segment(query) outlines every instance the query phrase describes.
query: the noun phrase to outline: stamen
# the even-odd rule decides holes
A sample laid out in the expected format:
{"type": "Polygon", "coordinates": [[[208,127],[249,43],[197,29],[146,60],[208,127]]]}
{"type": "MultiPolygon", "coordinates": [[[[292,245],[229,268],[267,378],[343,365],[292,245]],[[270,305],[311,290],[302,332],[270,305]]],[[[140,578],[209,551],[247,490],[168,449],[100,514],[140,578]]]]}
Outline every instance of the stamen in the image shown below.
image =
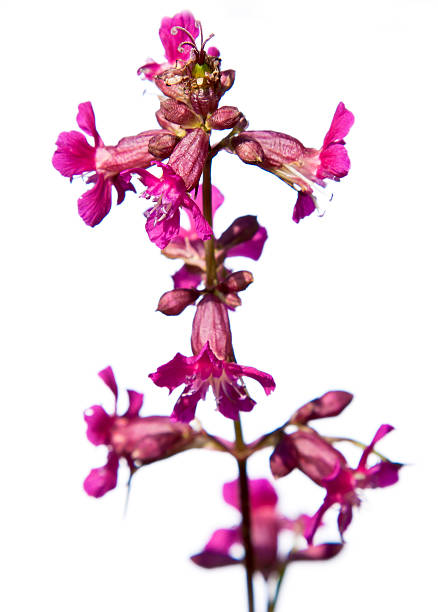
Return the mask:
{"type": "Polygon", "coordinates": [[[171,34],[173,35],[177,35],[178,31],[181,31],[185,33],[189,38],[192,42],[195,48],[197,49],[196,42],[192,35],[189,31],[184,28],[180,26],[173,26],[171,30],[171,34]]]}
{"type": "Polygon", "coordinates": [[[213,32],[212,34],[210,34],[206,40],[202,42],[201,49],[201,51],[204,50],[206,43],[208,42],[215,36],[213,32]]]}
{"type": "Polygon", "coordinates": [[[181,43],[180,44],[178,47],[178,52],[182,53],[184,52],[183,47],[186,45],[192,47],[197,53],[198,51],[197,46],[191,41],[185,41],[181,43]]]}

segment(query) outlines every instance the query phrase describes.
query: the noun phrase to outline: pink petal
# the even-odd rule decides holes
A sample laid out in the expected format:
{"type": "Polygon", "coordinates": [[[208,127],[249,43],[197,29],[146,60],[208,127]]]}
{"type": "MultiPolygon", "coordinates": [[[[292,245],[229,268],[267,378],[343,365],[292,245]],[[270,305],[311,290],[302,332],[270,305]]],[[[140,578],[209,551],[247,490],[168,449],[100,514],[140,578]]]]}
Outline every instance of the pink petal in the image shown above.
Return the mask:
{"type": "Polygon", "coordinates": [[[368,458],[370,454],[373,450],[375,445],[379,441],[389,433],[394,430],[393,426],[386,424],[381,425],[373,438],[371,442],[365,449],[363,453],[359,462],[358,468],[361,468],[365,466],[368,458]]]}
{"type": "Polygon", "coordinates": [[[250,258],[256,261],[259,259],[262,253],[267,236],[267,230],[261,225],[258,230],[251,239],[233,247],[227,251],[227,257],[242,256],[250,258]]]}
{"type": "Polygon", "coordinates": [[[95,141],[95,146],[103,146],[103,142],[98,133],[96,129],[95,114],[90,101],[79,104],[78,109],[78,113],[76,119],[79,126],[84,132],[94,137],[95,141]]]}
{"type": "Polygon", "coordinates": [[[275,383],[271,375],[264,372],[260,371],[253,367],[241,366],[237,364],[233,363],[225,363],[224,366],[226,373],[236,378],[238,377],[245,376],[252,378],[261,384],[266,394],[269,395],[275,388],[275,383]]]}
{"type": "Polygon", "coordinates": [[[353,516],[352,505],[348,503],[341,505],[340,511],[337,519],[339,531],[342,537],[343,534],[351,523],[353,516]]]}
{"type": "Polygon", "coordinates": [[[190,557],[193,562],[197,565],[206,569],[213,569],[215,568],[238,564],[241,562],[226,554],[212,550],[205,550],[202,552],[197,554],[190,557]]]}
{"type": "Polygon", "coordinates": [[[217,552],[228,553],[232,545],[241,542],[240,529],[238,528],[231,528],[227,529],[219,529],[214,532],[203,550],[213,550],[217,552]]]}
{"type": "Polygon", "coordinates": [[[164,249],[169,243],[178,233],[180,225],[180,215],[179,208],[177,207],[170,211],[163,219],[159,220],[158,214],[162,214],[152,208],[147,211],[149,215],[145,226],[149,239],[161,249],[164,249]]]}
{"type": "Polygon", "coordinates": [[[105,384],[110,388],[114,395],[117,401],[118,395],[118,389],[114,374],[110,365],[108,367],[99,372],[98,374],[105,384]]]}
{"type": "Polygon", "coordinates": [[[317,561],[330,559],[339,554],[343,548],[343,544],[337,543],[323,543],[325,544],[313,545],[303,550],[292,552],[288,558],[292,561],[317,561]]]}
{"type": "Polygon", "coordinates": [[[124,174],[120,174],[113,179],[113,185],[116,189],[118,195],[117,200],[117,205],[121,204],[125,197],[126,191],[131,191],[135,193],[135,188],[130,181],[131,181],[131,173],[126,173],[124,174]]]}
{"type": "Polygon", "coordinates": [[[172,35],[171,31],[173,27],[178,26],[185,28],[196,39],[199,33],[199,29],[195,26],[195,17],[187,10],[177,14],[173,18],[165,17],[162,19],[161,26],[159,30],[159,35],[165,51],[165,56],[170,64],[175,63],[177,59],[187,60],[190,55],[190,46],[184,46],[182,51],[178,50],[179,45],[190,38],[183,31],[178,31],[176,35],[172,35]]]}
{"type": "Polygon", "coordinates": [[[251,411],[255,405],[257,403],[249,397],[241,386],[236,381],[233,385],[227,382],[223,382],[220,387],[219,396],[216,397],[217,405],[219,411],[223,416],[237,421],[240,411],[247,412],[251,411]]]}
{"type": "MultiPolygon", "coordinates": [[[[251,510],[255,510],[264,507],[269,507],[274,508],[278,501],[278,497],[274,488],[268,480],[264,479],[251,479],[249,482],[249,489],[251,510]]],[[[240,510],[240,496],[239,479],[224,484],[222,492],[225,502],[239,510],[240,510]]]]}
{"type": "Polygon", "coordinates": [[[160,64],[154,61],[154,60],[150,58],[146,60],[146,63],[137,70],[137,74],[142,77],[146,78],[148,80],[153,81],[156,75],[163,71],[167,66],[167,64],[160,64]]]}
{"type": "Polygon", "coordinates": [[[398,471],[404,466],[399,463],[395,463],[387,461],[383,461],[366,470],[365,479],[357,479],[357,486],[361,488],[383,488],[395,484],[399,479],[398,471]]]}
{"type": "Polygon", "coordinates": [[[79,214],[86,224],[93,227],[101,222],[104,217],[108,214],[111,208],[111,184],[109,180],[104,179],[101,175],[97,175],[97,180],[94,187],[84,193],[78,200],[78,210],[79,214]]]}
{"type": "Polygon", "coordinates": [[[128,395],[129,399],[129,404],[127,412],[125,414],[126,417],[137,417],[142,406],[143,402],[144,395],[133,390],[127,390],[128,395]]]}
{"type": "Polygon", "coordinates": [[[57,139],[56,144],[58,148],[55,152],[52,159],[53,166],[64,176],[72,178],[75,175],[79,175],[89,171],[95,170],[95,148],[90,145],[82,133],[75,131],[62,132],[57,139]]]}
{"type": "Polygon", "coordinates": [[[192,390],[190,386],[187,386],[177,401],[172,412],[171,418],[179,422],[188,423],[194,419],[197,405],[200,399],[202,399],[205,395],[205,391],[202,387],[197,390],[192,390]]]}
{"type": "Polygon", "coordinates": [[[332,180],[338,180],[347,175],[350,169],[350,160],[345,146],[341,144],[332,144],[322,150],[319,157],[320,161],[320,165],[317,171],[317,177],[321,179],[328,178],[332,180]]]}
{"type": "Polygon", "coordinates": [[[187,377],[191,375],[193,371],[190,358],[186,357],[179,353],[177,353],[173,359],[167,363],[159,367],[156,372],[149,375],[149,376],[156,385],[162,387],[167,387],[170,392],[185,382],[187,377]]]}
{"type": "Polygon", "coordinates": [[[302,219],[310,215],[316,209],[315,204],[312,198],[309,194],[299,191],[297,199],[294,209],[292,218],[294,222],[298,223],[302,219]]]}
{"type": "Polygon", "coordinates": [[[193,269],[186,265],[183,265],[172,277],[174,284],[175,289],[179,288],[196,289],[200,283],[202,278],[201,272],[197,269],[193,269]]]}
{"type": "Polygon", "coordinates": [[[328,146],[333,143],[342,141],[343,139],[348,133],[354,122],[354,116],[350,111],[346,109],[344,104],[340,102],[337,107],[329,129],[324,139],[323,148],[324,149],[328,146]]]}
{"type": "Polygon", "coordinates": [[[89,441],[96,446],[109,443],[109,439],[110,431],[113,421],[112,417],[104,410],[102,406],[96,405],[91,407],[84,412],[84,418],[87,424],[87,430],[86,434],[89,441]]]}
{"type": "Polygon", "coordinates": [[[85,480],[83,485],[85,490],[88,495],[98,498],[102,496],[109,491],[115,488],[117,484],[117,476],[119,460],[117,456],[114,452],[110,452],[108,456],[108,460],[106,465],[99,468],[93,469],[85,480]]]}
{"type": "Polygon", "coordinates": [[[206,220],[196,204],[192,203],[191,199],[187,196],[184,200],[184,207],[189,208],[192,215],[194,224],[197,234],[201,240],[205,241],[210,239],[213,235],[212,228],[206,220]]]}

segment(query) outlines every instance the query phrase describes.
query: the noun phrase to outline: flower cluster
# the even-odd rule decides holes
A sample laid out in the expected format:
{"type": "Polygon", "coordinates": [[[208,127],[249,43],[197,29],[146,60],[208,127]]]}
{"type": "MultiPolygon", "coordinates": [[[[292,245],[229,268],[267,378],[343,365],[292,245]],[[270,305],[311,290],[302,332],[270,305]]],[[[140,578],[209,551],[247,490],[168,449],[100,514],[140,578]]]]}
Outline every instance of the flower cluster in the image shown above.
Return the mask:
{"type": "Polygon", "coordinates": [[[88,226],[97,226],[110,211],[114,187],[119,205],[129,191],[142,190],[140,197],[151,204],[144,213],[146,234],[167,259],[181,261],[172,277],[174,286],[159,297],[157,311],[167,316],[176,316],[194,305],[190,356],[178,353],[148,376],[154,384],[172,392],[178,387],[184,388],[168,416],[140,416],[144,395],[128,389],[128,407],[124,414],[117,414],[118,388],[110,366],[98,373],[115,397],[114,411],[108,412],[98,404],[84,412],[89,442],[108,447],[107,464],[91,470],[84,483],[85,492],[98,498],[116,487],[120,462],[126,462],[131,476],[141,467],[194,448],[212,449],[231,455],[236,461],[240,478],[223,486],[223,499],[242,514],[236,526],[216,530],[201,552],[191,557],[194,562],[206,568],[245,564],[250,612],[254,611],[253,572],[258,571],[268,582],[277,581],[276,596],[268,602],[268,611],[273,612],[285,569],[291,562],[327,560],[337,555],[345,545],[345,534],[364,489],[387,487],[397,482],[402,464],[389,461],[374,448],[394,427],[382,424],[368,446],[349,438],[323,436],[313,426],[314,420],[337,417],[350,403],[353,395],[344,391],[331,391],[299,408],[287,422],[250,443],[244,443],[240,413],[251,413],[256,403],[245,386],[244,377],[257,381],[267,396],[276,389],[272,374],[236,363],[229,315],[243,303],[240,294],[255,281],[252,271],[231,268],[230,259],[241,256],[256,262],[262,255],[268,232],[251,213],[238,217],[219,234],[214,233],[215,212],[224,204],[224,196],[211,182],[211,164],[216,155],[225,151],[280,178],[298,192],[292,216],[296,223],[322,207],[316,197],[325,189],[327,180],[338,181],[349,173],[350,163],[345,142],[355,116],[340,101],[320,148],[310,148],[286,133],[263,130],[249,130],[246,118],[237,107],[221,105],[222,98],[233,85],[236,71],[223,68],[218,48],[207,45],[213,35],[204,38],[201,24],[187,11],[163,19],[158,33],[164,48],[164,61],[147,60],[137,73],[156,86],[160,104],[155,116],[159,126],[119,140],[116,145],[106,146],[96,128],[95,115],[90,101],[79,104],[77,123],[80,129],[59,134],[52,164],[66,178],[82,177],[90,187],[78,200],[78,213],[88,226]],[[271,446],[270,469],[275,480],[298,470],[326,492],[319,508],[293,518],[286,517],[278,510],[278,496],[272,484],[264,478],[248,480],[246,465],[252,454],[271,446]],[[210,388],[219,413],[234,423],[235,440],[225,440],[206,431],[200,423],[192,424],[199,400],[206,400],[210,388]],[[353,468],[336,445],[346,441],[362,448],[362,456],[353,468]],[[337,542],[323,541],[323,520],[330,521],[332,507],[337,513],[337,542]],[[286,533],[293,542],[286,553],[278,542],[286,533]]]}

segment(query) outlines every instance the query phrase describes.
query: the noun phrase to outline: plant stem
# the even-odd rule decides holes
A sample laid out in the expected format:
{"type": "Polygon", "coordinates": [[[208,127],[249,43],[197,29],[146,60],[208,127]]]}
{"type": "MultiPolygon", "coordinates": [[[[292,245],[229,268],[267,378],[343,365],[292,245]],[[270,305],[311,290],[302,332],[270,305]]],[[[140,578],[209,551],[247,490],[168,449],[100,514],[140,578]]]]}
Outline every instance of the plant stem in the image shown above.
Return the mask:
{"type": "MultiPolygon", "coordinates": [[[[204,166],[203,175],[202,195],[203,197],[203,213],[204,217],[211,227],[213,227],[211,183],[211,168],[212,158],[208,155],[204,166]]],[[[217,282],[216,273],[215,244],[213,235],[212,238],[205,242],[205,251],[207,275],[206,286],[209,289],[213,288],[217,282]]]]}
{"type": "MultiPolygon", "coordinates": [[[[247,459],[237,459],[239,475],[239,483],[241,507],[242,519],[242,536],[245,552],[245,563],[248,603],[248,612],[254,612],[254,591],[253,586],[254,558],[251,534],[251,519],[250,508],[249,485],[246,467],[247,459]]],[[[234,423],[237,450],[242,450],[246,448],[243,439],[240,416],[234,423]]]]}
{"type": "Polygon", "coordinates": [[[275,591],[273,598],[268,604],[267,612],[274,612],[278,599],[280,591],[285,574],[286,568],[287,568],[287,564],[285,563],[281,569],[278,578],[275,591]]]}
{"type": "MultiPolygon", "coordinates": [[[[242,517],[242,536],[245,552],[245,561],[248,606],[248,612],[254,612],[254,591],[253,587],[254,557],[251,536],[251,523],[249,489],[249,485],[246,466],[247,458],[237,459],[239,475],[239,481],[240,497],[242,517]]],[[[213,229],[212,206],[211,179],[211,165],[213,154],[208,155],[204,166],[202,191],[203,199],[203,215],[213,229]]],[[[206,272],[207,277],[206,284],[207,289],[212,289],[217,283],[217,276],[215,252],[215,245],[214,236],[211,239],[205,242],[205,250],[206,272]]],[[[239,417],[234,423],[236,443],[236,449],[240,451],[245,450],[246,446],[243,437],[241,422],[239,417]]]]}

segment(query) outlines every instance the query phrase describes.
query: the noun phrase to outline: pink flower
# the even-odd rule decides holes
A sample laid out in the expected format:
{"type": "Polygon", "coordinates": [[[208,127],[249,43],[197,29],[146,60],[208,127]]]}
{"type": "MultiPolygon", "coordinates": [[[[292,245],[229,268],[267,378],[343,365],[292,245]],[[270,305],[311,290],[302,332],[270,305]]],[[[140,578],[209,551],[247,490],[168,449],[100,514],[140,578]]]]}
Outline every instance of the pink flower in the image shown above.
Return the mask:
{"type": "Polygon", "coordinates": [[[306,531],[306,539],[311,543],[326,511],[335,504],[341,504],[338,516],[338,525],[341,537],[352,520],[352,512],[353,506],[360,506],[360,499],[357,493],[357,489],[386,487],[398,482],[398,473],[403,464],[386,461],[382,461],[370,467],[366,467],[369,455],[373,452],[375,444],[394,428],[389,425],[381,425],[371,443],[364,450],[358,465],[355,469],[349,467],[344,456],[330,444],[312,430],[301,430],[286,436],[279,443],[270,458],[272,474],[276,477],[281,477],[289,473],[297,467],[317,484],[326,489],[326,496],[323,503],[310,522],[306,531]]]}
{"type": "Polygon", "coordinates": [[[123,138],[116,146],[105,147],[103,142],[96,129],[94,110],[90,102],[80,103],[78,109],[77,122],[80,128],[94,139],[94,146],[90,145],[84,135],[77,131],[62,132],[56,141],[57,149],[53,156],[52,162],[55,168],[64,176],[71,178],[93,172],[86,181],[95,185],[78,199],[78,213],[87,225],[94,226],[101,222],[111,209],[111,196],[112,186],[117,190],[117,205],[124,200],[126,191],[136,191],[131,183],[131,171],[137,168],[145,168],[156,158],[149,152],[148,145],[150,140],[159,134],[163,134],[164,130],[153,130],[141,133],[136,136],[123,138]]]}
{"type": "Polygon", "coordinates": [[[180,207],[190,211],[199,235],[202,240],[208,240],[212,235],[212,230],[194,201],[187,195],[184,181],[173,169],[159,162],[155,163],[162,168],[162,177],[158,178],[146,171],[141,173],[141,179],[147,188],[141,197],[152,198],[157,203],[145,212],[146,220],[146,230],[151,241],[161,248],[165,248],[178,233],[180,229],[180,207]]]}
{"type": "Polygon", "coordinates": [[[84,482],[84,489],[90,496],[100,497],[110,490],[116,488],[119,463],[120,458],[125,458],[132,473],[139,467],[165,458],[194,446],[196,435],[189,425],[173,422],[170,418],[163,416],[157,416],[139,417],[139,413],[143,402],[143,395],[132,390],[128,390],[129,404],[127,411],[121,416],[117,416],[118,389],[111,366],[107,367],[98,374],[115,395],[115,406],[113,414],[108,414],[102,406],[94,405],[85,412],[84,417],[87,424],[87,436],[90,442],[96,446],[102,444],[108,446],[108,457],[107,462],[104,466],[92,470],[84,482]]]}
{"type": "Polygon", "coordinates": [[[187,357],[177,353],[171,361],[159,367],[156,372],[149,375],[152,380],[157,386],[167,387],[171,393],[176,387],[184,384],[185,388],[175,405],[171,418],[183,422],[189,422],[194,418],[197,404],[200,399],[205,399],[208,388],[211,386],[216,399],[217,409],[227,418],[236,419],[240,411],[251,411],[256,403],[248,395],[240,380],[244,376],[251,377],[261,384],[268,396],[276,387],[273,378],[268,374],[251,367],[242,366],[219,359],[213,352],[207,342],[198,355],[187,357]]]}
{"type": "Polygon", "coordinates": [[[191,48],[188,46],[179,46],[188,39],[187,34],[180,30],[174,30],[175,27],[182,27],[196,39],[199,34],[199,28],[192,13],[184,11],[170,18],[165,16],[162,20],[159,35],[164,48],[164,52],[167,62],[160,64],[149,58],[144,65],[138,69],[137,73],[147,79],[152,81],[156,75],[174,66],[178,60],[184,62],[190,58],[191,48]],[[172,30],[175,32],[173,35],[172,30]]]}
{"type": "MultiPolygon", "coordinates": [[[[261,255],[267,236],[267,230],[258,224],[256,216],[248,215],[236,219],[215,242],[215,247],[218,277],[223,281],[230,271],[222,265],[226,257],[243,256],[257,261],[261,255]]],[[[181,228],[162,253],[171,259],[182,258],[185,264],[172,276],[175,288],[195,289],[200,283],[205,273],[205,250],[203,242],[198,234],[193,216],[190,211],[186,209],[190,224],[189,229],[181,228]]],[[[216,187],[212,185],[212,208],[213,218],[224,200],[224,196],[216,187]]],[[[202,196],[202,186],[200,186],[197,194],[191,194],[198,207],[202,210],[203,205],[202,196]]]]}
{"type": "MultiPolygon", "coordinates": [[[[294,546],[293,551],[285,558],[281,558],[278,549],[278,536],[284,530],[290,530],[300,537],[309,519],[305,514],[295,519],[288,519],[279,513],[277,507],[278,497],[271,483],[265,479],[249,480],[251,525],[251,537],[254,551],[255,569],[261,572],[266,579],[274,572],[279,570],[284,563],[299,560],[319,560],[331,558],[340,551],[342,545],[329,543],[300,550],[294,546]]],[[[241,525],[226,529],[219,529],[214,532],[201,553],[195,555],[190,558],[198,565],[207,569],[242,563],[243,559],[231,554],[232,547],[236,545],[243,545],[241,525]]],[[[223,489],[223,499],[230,505],[240,511],[239,484],[238,480],[224,484],[223,489]]]]}
{"type": "Polygon", "coordinates": [[[336,110],[330,127],[325,137],[321,149],[306,148],[300,141],[286,134],[270,131],[245,131],[233,139],[233,147],[238,156],[246,163],[255,164],[268,171],[273,173],[298,191],[298,197],[293,213],[293,220],[297,222],[309,215],[317,208],[316,193],[326,186],[324,179],[330,179],[336,181],[347,175],[350,168],[350,162],[345,145],[344,138],[348,133],[354,121],[354,115],[340,102],[336,110]]]}

